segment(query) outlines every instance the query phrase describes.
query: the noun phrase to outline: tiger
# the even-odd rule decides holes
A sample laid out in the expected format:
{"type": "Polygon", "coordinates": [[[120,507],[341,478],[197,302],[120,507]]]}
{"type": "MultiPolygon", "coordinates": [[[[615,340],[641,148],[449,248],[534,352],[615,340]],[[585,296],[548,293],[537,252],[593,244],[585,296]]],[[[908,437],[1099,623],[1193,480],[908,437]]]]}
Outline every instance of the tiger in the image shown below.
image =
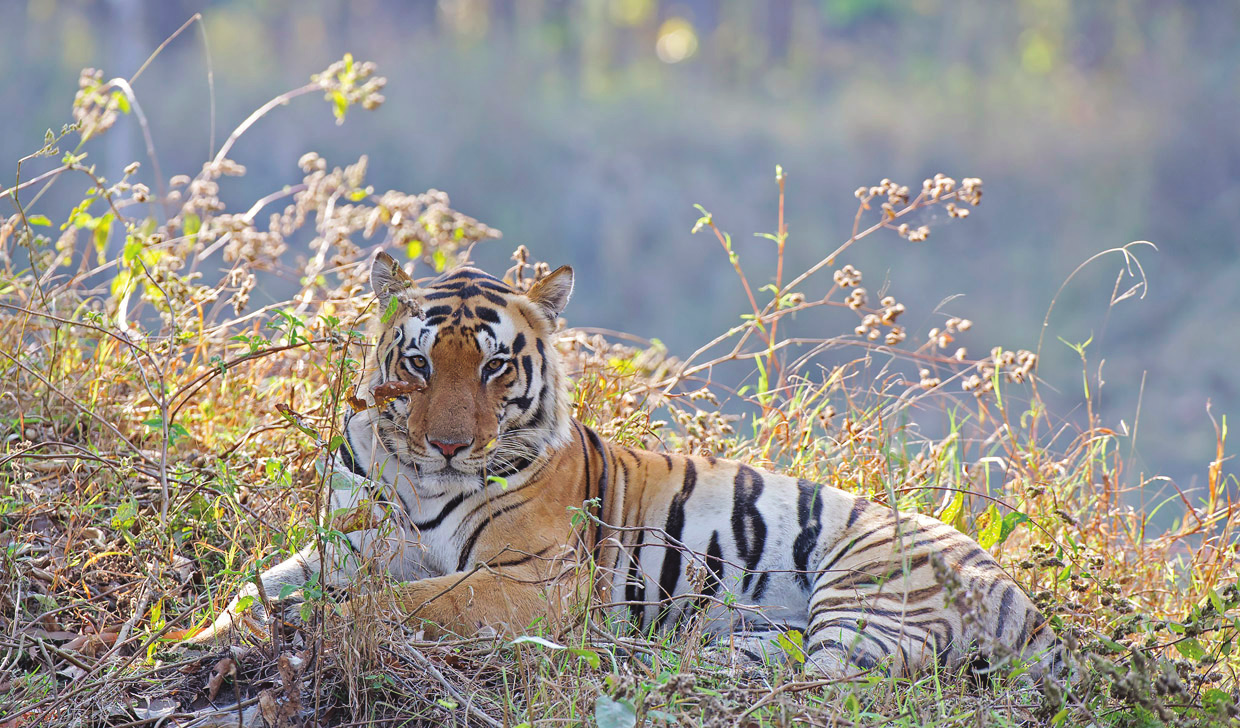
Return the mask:
{"type": "Polygon", "coordinates": [[[636,630],[669,630],[693,618],[742,660],[763,661],[788,652],[788,634],[796,630],[805,669],[836,679],[876,671],[910,676],[935,666],[980,671],[1015,660],[1035,679],[1064,671],[1065,647],[1042,612],[988,551],[958,529],[926,515],[904,512],[843,490],[720,458],[641,450],[609,442],[571,415],[570,382],[554,343],[558,321],[573,291],[574,271],[566,265],[540,278],[524,292],[474,267],[459,267],[419,286],[391,256],[380,251],[371,265],[370,283],[377,301],[376,340],[357,392],[366,405],[347,417],[333,466],[332,510],[363,509],[370,518],[337,542],[305,549],[261,574],[260,581],[248,584],[195,642],[217,639],[238,625],[261,626],[269,620],[264,604],[317,579],[324,585],[347,585],[365,565],[380,563],[395,583],[389,595],[397,607],[421,622],[427,636],[517,634],[551,623],[585,592],[636,630]]]}

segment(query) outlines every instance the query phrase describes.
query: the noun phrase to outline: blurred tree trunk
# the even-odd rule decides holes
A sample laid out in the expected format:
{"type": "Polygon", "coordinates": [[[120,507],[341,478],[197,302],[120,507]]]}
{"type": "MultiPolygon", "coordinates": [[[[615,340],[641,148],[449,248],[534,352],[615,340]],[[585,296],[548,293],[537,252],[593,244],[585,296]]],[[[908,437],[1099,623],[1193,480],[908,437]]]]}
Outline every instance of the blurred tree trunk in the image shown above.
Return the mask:
{"type": "MultiPolygon", "coordinates": [[[[145,58],[144,50],[147,46],[145,20],[142,0],[106,0],[107,15],[105,23],[108,28],[104,77],[130,77],[136,73],[145,58]]],[[[125,166],[134,161],[142,161],[144,169],[139,177],[153,189],[157,188],[152,179],[153,167],[144,154],[140,160],[138,150],[146,147],[134,143],[136,136],[141,133],[133,117],[129,116],[119,120],[111,131],[103,137],[106,151],[100,174],[110,180],[120,179],[125,166]]],[[[104,254],[110,257],[123,247],[124,235],[113,234],[109,238],[104,254]]]]}
{"type": "Polygon", "coordinates": [[[782,61],[786,60],[792,34],[793,0],[767,0],[766,37],[768,48],[768,58],[774,61],[782,61]]]}

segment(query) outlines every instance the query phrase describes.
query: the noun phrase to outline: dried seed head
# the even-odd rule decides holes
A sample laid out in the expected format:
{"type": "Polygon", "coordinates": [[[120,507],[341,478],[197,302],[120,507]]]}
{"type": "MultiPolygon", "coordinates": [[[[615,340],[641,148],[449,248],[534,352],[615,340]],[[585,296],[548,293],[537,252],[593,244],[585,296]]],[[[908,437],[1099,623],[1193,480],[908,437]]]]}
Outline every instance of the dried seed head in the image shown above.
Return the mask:
{"type": "MultiPolygon", "coordinates": [[[[882,323],[886,325],[894,325],[895,320],[905,311],[904,305],[899,303],[893,305],[884,303],[887,307],[882,311],[882,323]]],[[[884,299],[884,301],[890,300],[890,296],[888,299],[884,299]]]]}
{"type": "Polygon", "coordinates": [[[833,277],[835,284],[842,288],[846,288],[859,285],[862,279],[861,272],[855,268],[851,264],[847,264],[834,272],[833,277]]]}
{"type": "Polygon", "coordinates": [[[303,172],[308,173],[314,171],[322,171],[326,170],[326,161],[318,154],[314,152],[309,152],[299,157],[298,166],[303,172]]]}

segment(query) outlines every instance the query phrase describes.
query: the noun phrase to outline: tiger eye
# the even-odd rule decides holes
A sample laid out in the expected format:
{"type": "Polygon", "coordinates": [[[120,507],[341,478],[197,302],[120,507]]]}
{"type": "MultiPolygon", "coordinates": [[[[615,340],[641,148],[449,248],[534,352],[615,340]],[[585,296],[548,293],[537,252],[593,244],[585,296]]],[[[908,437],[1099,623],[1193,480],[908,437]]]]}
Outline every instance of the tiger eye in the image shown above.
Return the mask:
{"type": "Polygon", "coordinates": [[[411,358],[412,363],[416,368],[421,369],[425,368],[428,363],[426,358],[420,355],[417,355],[411,358]]]}
{"type": "Polygon", "coordinates": [[[488,371],[495,372],[499,371],[504,365],[505,361],[501,359],[492,359],[487,363],[486,367],[488,371]]]}

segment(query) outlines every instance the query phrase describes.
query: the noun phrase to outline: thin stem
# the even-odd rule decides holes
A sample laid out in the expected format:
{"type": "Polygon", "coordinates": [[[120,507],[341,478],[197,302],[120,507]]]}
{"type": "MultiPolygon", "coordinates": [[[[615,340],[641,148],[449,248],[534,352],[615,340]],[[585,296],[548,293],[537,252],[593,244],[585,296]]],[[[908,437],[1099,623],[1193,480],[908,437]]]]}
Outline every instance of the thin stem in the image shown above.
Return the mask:
{"type": "Polygon", "coordinates": [[[151,161],[158,199],[162,202],[155,207],[166,215],[168,210],[163,209],[167,198],[167,188],[155,149],[152,135],[147,119],[137,98],[129,82],[121,78],[114,78],[109,81],[105,89],[110,85],[120,89],[128,99],[143,136],[147,154],[151,161]]]}

